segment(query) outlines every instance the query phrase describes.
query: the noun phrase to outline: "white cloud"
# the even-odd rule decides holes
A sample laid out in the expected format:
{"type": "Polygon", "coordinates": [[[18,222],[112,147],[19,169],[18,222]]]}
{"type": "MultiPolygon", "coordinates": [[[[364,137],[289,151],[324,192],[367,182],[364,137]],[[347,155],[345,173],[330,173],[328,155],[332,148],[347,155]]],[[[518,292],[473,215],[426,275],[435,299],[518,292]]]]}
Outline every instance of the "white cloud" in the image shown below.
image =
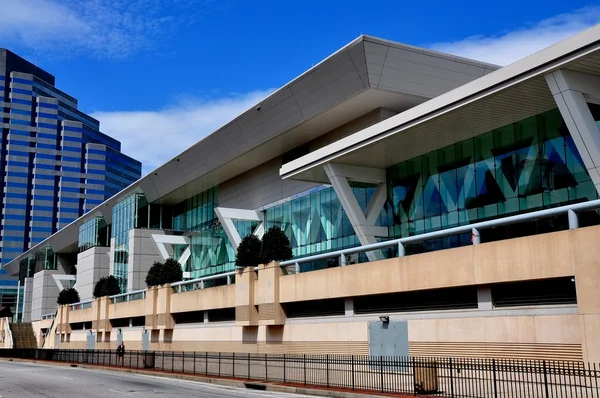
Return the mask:
{"type": "Polygon", "coordinates": [[[187,100],[161,110],[146,111],[95,112],[91,115],[99,120],[102,132],[122,141],[122,152],[139,160],[143,163],[143,171],[145,175],[224,125],[265,98],[274,90],[252,92],[245,94],[236,94],[212,100],[187,100]]]}
{"type": "Polygon", "coordinates": [[[525,57],[578,33],[600,22],[600,7],[587,7],[538,22],[527,27],[495,35],[469,37],[459,41],[438,43],[428,46],[435,50],[500,65],[506,65],[525,57]]]}
{"type": "Polygon", "coordinates": [[[164,38],[178,26],[188,23],[207,9],[208,0],[17,0],[1,0],[2,18],[0,25],[0,40],[5,45],[25,48],[50,56],[68,56],[73,54],[84,53],[100,58],[123,58],[139,52],[152,49],[164,42],[164,38]]]}

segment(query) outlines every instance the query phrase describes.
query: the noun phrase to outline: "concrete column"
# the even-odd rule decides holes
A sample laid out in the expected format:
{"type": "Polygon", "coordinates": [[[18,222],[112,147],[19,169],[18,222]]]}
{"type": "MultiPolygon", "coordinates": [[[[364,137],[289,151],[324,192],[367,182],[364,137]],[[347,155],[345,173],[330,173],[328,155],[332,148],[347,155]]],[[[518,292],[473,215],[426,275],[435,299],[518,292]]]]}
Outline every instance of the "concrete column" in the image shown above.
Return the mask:
{"type": "Polygon", "coordinates": [[[354,310],[354,303],[352,298],[348,298],[346,299],[345,300],[345,316],[347,317],[351,317],[355,315],[354,310]]]}
{"type": "Polygon", "coordinates": [[[600,250],[597,237],[600,232],[600,227],[594,227],[575,229],[571,231],[572,237],[571,241],[573,246],[574,282],[576,284],[577,306],[579,317],[579,333],[581,340],[584,361],[596,363],[600,361],[600,319],[600,291],[598,287],[600,283],[600,250]],[[594,233],[590,233],[590,229],[594,229],[594,233]]]}
{"type": "Polygon", "coordinates": [[[258,307],[258,325],[281,325],[285,324],[286,317],[280,303],[279,294],[279,286],[280,278],[283,274],[279,262],[270,262],[272,263],[259,265],[259,276],[257,282],[258,288],[256,292],[255,303],[258,307]]]}
{"type": "Polygon", "coordinates": [[[236,276],[235,291],[236,325],[245,326],[258,326],[258,312],[255,305],[255,285],[257,281],[257,277],[256,273],[252,267],[246,267],[238,272],[236,276]]]}
{"type": "Polygon", "coordinates": [[[203,323],[208,324],[209,322],[209,311],[204,311],[203,314],[203,323]]]}
{"type": "Polygon", "coordinates": [[[156,323],[157,328],[162,329],[173,329],[174,325],[173,317],[172,317],[170,309],[171,309],[171,301],[172,289],[170,284],[165,284],[164,286],[157,289],[156,308],[156,323]]]}
{"type": "Polygon", "coordinates": [[[477,286],[478,310],[493,310],[493,302],[491,290],[490,286],[477,286]]]}

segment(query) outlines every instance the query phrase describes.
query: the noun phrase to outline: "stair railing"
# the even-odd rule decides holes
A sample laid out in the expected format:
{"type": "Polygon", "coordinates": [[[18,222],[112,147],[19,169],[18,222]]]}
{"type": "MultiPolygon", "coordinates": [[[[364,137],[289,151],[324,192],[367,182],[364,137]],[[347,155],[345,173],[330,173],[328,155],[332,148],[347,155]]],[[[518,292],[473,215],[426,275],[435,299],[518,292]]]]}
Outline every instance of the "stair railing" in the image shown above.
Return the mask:
{"type": "Polygon", "coordinates": [[[41,347],[39,348],[44,348],[46,342],[47,336],[51,334],[53,328],[56,321],[56,318],[58,314],[58,309],[57,309],[53,318],[50,326],[46,332],[43,337],[41,347]]]}
{"type": "Polygon", "coordinates": [[[14,342],[12,333],[10,325],[9,318],[5,316],[4,320],[10,341],[10,348],[14,348],[14,342]]]}

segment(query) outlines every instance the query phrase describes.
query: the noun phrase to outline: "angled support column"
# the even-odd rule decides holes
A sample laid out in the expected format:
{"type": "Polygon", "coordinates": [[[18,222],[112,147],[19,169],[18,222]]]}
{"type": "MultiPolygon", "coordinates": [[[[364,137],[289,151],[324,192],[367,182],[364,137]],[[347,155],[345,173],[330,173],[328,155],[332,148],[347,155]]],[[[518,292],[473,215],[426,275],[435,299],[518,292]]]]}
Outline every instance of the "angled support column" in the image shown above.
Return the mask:
{"type": "Polygon", "coordinates": [[[588,102],[600,103],[600,77],[566,70],[558,70],[544,76],[560,112],[579,152],[586,168],[598,192],[600,193],[600,131],[588,107],[588,102]]]}
{"type": "Polygon", "coordinates": [[[233,220],[237,220],[254,221],[258,222],[258,226],[252,233],[261,239],[264,234],[264,216],[262,212],[255,210],[238,209],[218,207],[219,208],[215,208],[215,212],[234,250],[237,250],[242,238],[240,236],[234,224],[233,220]]]}
{"type": "Polygon", "coordinates": [[[151,236],[156,245],[163,260],[170,258],[173,251],[167,249],[165,245],[186,245],[186,247],[182,253],[178,261],[184,271],[184,278],[191,278],[191,273],[185,271],[187,261],[191,255],[191,250],[190,246],[191,242],[189,237],[176,235],[152,234],[151,236]]]}
{"type": "MultiPolygon", "coordinates": [[[[376,237],[387,237],[388,233],[387,228],[374,226],[385,203],[387,192],[385,170],[331,163],[324,165],[324,169],[340,201],[342,206],[348,217],[361,244],[365,245],[377,243],[376,237]],[[349,180],[377,184],[376,191],[367,207],[366,212],[363,213],[349,183],[349,180]]],[[[382,258],[381,251],[367,252],[367,256],[371,262],[382,258]]]]}

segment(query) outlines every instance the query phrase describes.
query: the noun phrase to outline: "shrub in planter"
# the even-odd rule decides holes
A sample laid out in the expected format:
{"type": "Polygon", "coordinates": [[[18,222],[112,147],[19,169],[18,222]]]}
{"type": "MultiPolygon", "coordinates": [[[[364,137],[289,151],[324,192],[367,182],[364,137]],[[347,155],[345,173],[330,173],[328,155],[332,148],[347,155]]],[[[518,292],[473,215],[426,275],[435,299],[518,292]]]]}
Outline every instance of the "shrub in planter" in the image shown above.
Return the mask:
{"type": "Polygon", "coordinates": [[[175,260],[170,258],[165,261],[165,263],[155,262],[150,269],[146,277],[146,283],[148,287],[159,286],[169,283],[180,282],[183,278],[183,271],[181,265],[175,260]]]}
{"type": "Polygon", "coordinates": [[[112,275],[108,275],[99,279],[94,288],[93,295],[96,298],[115,295],[121,293],[119,284],[117,278],[112,275]]]}
{"type": "Polygon", "coordinates": [[[261,260],[261,253],[262,245],[260,239],[254,235],[250,234],[243,238],[237,250],[236,257],[236,266],[244,268],[245,267],[257,267],[261,260]]]}
{"type": "Polygon", "coordinates": [[[80,297],[77,290],[73,288],[67,288],[62,290],[59,294],[57,299],[57,303],[60,305],[64,305],[77,303],[80,301],[80,297]]]}
{"type": "Polygon", "coordinates": [[[162,265],[162,263],[158,262],[154,262],[150,269],[149,270],[145,279],[145,281],[148,287],[157,286],[161,285],[160,280],[160,276],[162,265]]]}
{"type": "Polygon", "coordinates": [[[183,278],[183,271],[182,267],[179,262],[172,258],[168,258],[165,262],[162,267],[162,273],[161,284],[180,282],[183,278]]]}
{"type": "Polygon", "coordinates": [[[266,264],[275,261],[285,261],[291,259],[293,256],[290,241],[281,228],[277,226],[273,226],[263,236],[262,240],[261,263],[266,264]]]}

